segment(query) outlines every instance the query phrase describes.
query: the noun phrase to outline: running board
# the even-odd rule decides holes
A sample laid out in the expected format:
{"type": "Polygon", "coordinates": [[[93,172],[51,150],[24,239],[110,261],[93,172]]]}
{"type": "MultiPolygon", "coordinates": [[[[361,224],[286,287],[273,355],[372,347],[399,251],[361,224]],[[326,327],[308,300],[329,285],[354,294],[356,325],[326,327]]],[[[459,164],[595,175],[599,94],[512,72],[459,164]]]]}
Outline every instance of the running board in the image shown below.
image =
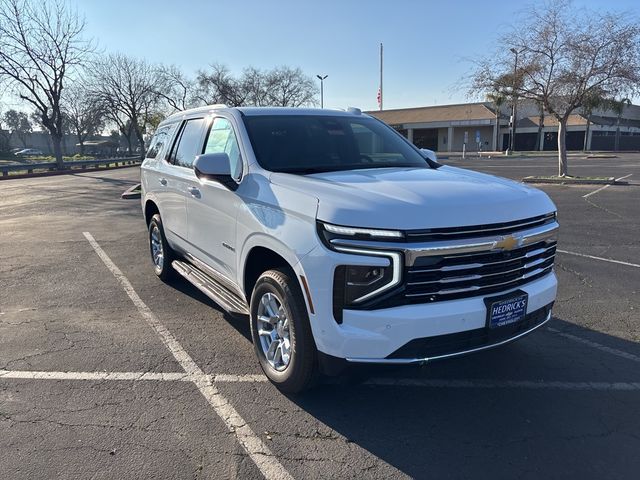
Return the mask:
{"type": "Polygon", "coordinates": [[[230,290],[193,265],[177,260],[173,260],[172,266],[176,272],[186,279],[207,296],[228,312],[234,312],[247,315],[249,314],[249,308],[246,301],[230,290]]]}

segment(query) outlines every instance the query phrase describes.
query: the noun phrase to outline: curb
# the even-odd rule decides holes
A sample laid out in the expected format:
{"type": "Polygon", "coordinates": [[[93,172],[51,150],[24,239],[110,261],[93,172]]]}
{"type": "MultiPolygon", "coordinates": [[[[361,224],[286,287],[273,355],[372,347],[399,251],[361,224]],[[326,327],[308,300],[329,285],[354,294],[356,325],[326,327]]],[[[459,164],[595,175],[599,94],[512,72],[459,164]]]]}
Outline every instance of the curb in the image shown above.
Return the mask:
{"type": "Polygon", "coordinates": [[[121,198],[124,199],[137,199],[141,198],[141,184],[136,184],[125,191],[121,194],[121,198]]]}
{"type": "Polygon", "coordinates": [[[549,184],[559,184],[566,185],[564,184],[587,185],[625,185],[627,182],[616,182],[614,177],[610,177],[606,179],[590,179],[568,178],[560,178],[556,179],[548,178],[539,178],[531,176],[522,179],[522,183],[549,184]]]}

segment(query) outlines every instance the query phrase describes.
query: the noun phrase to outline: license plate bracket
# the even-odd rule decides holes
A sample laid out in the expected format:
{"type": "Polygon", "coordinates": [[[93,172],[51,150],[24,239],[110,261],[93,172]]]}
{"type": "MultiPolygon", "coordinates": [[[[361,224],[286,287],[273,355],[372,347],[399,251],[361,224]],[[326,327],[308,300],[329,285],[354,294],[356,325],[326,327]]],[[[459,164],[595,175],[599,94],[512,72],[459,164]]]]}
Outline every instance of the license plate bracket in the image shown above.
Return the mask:
{"type": "Polygon", "coordinates": [[[486,321],[486,328],[492,330],[521,322],[525,319],[528,301],[528,294],[520,289],[500,296],[485,298],[484,300],[487,312],[486,321]]]}

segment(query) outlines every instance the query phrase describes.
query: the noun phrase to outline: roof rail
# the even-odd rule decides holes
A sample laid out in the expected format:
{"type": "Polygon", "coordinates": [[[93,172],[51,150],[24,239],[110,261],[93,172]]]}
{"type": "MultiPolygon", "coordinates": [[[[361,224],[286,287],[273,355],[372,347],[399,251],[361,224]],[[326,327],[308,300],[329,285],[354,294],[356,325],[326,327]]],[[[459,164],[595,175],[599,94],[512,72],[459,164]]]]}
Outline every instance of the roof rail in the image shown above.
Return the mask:
{"type": "Polygon", "coordinates": [[[206,113],[210,111],[215,109],[228,108],[227,104],[211,104],[213,105],[208,105],[200,107],[193,108],[181,111],[176,112],[169,116],[168,118],[176,117],[180,117],[184,115],[187,115],[195,113],[206,113]]]}

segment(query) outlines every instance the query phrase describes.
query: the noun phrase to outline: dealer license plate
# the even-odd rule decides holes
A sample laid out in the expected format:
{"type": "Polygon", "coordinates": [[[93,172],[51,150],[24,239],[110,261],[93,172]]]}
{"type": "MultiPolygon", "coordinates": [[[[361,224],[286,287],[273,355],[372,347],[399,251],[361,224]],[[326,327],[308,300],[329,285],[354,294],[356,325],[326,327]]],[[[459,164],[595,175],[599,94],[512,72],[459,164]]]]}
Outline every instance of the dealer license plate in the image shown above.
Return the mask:
{"type": "Polygon", "coordinates": [[[516,323],[524,320],[526,314],[528,297],[526,293],[522,292],[514,296],[506,298],[503,297],[499,300],[487,299],[487,303],[488,325],[490,329],[498,328],[516,323]]]}

